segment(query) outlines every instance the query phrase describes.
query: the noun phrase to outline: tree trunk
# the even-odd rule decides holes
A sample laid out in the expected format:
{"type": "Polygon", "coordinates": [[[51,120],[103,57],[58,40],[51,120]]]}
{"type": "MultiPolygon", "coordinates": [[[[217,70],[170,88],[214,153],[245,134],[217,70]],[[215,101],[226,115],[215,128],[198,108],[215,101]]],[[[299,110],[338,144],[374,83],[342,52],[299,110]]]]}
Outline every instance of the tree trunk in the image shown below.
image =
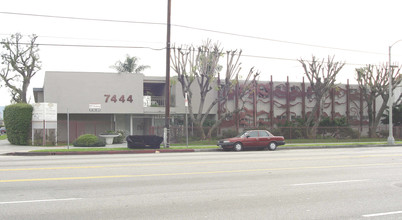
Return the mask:
{"type": "Polygon", "coordinates": [[[205,138],[211,139],[212,137],[212,132],[218,127],[220,123],[214,123],[214,124],[209,130],[207,134],[207,137],[205,138]]]}
{"type": "Polygon", "coordinates": [[[313,124],[311,135],[312,133],[313,138],[317,138],[317,128],[318,128],[321,121],[322,116],[325,102],[325,100],[324,95],[322,98],[321,96],[319,101],[320,103],[318,111],[318,115],[315,121],[314,122],[314,126],[313,124]]]}
{"type": "Polygon", "coordinates": [[[369,136],[370,138],[374,138],[376,135],[376,129],[374,128],[373,111],[373,107],[372,102],[373,104],[371,97],[366,97],[366,101],[368,106],[368,111],[369,127],[369,136]]]}
{"type": "Polygon", "coordinates": [[[201,140],[206,140],[206,136],[204,131],[203,126],[200,122],[199,120],[196,120],[194,121],[195,127],[199,130],[201,137],[200,136],[201,140]]]}
{"type": "Polygon", "coordinates": [[[20,98],[22,103],[27,103],[27,93],[29,82],[29,81],[27,82],[23,82],[22,90],[20,92],[21,97],[20,98]]]}
{"type": "MultiPolygon", "coordinates": [[[[316,134],[316,130],[318,126],[314,121],[313,127],[310,127],[311,123],[312,123],[313,119],[317,119],[316,118],[316,112],[320,110],[318,109],[319,105],[315,104],[313,108],[306,122],[305,121],[306,131],[307,136],[309,139],[314,138],[315,138],[316,134]]],[[[322,97],[317,97],[316,102],[321,102],[322,97]]]]}
{"type": "Polygon", "coordinates": [[[382,95],[383,101],[383,102],[377,114],[376,119],[373,123],[373,131],[376,135],[376,131],[381,119],[382,115],[384,111],[387,107],[387,105],[389,97],[388,95],[384,95],[383,97],[382,95]]]}

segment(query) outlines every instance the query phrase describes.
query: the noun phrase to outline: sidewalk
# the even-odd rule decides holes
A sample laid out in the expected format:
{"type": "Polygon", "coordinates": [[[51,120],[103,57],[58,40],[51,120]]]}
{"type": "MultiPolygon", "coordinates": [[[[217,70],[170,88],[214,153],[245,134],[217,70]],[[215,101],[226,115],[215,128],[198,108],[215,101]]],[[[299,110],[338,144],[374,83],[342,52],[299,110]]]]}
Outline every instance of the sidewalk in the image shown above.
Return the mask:
{"type": "MultiPolygon", "coordinates": [[[[16,153],[21,153],[25,152],[26,153],[30,151],[46,149],[46,150],[57,149],[68,149],[68,147],[66,146],[45,147],[41,146],[30,146],[14,145],[10,144],[8,140],[7,139],[5,140],[0,140],[0,155],[5,155],[3,154],[18,152],[16,153]]],[[[115,144],[107,146],[105,147],[110,148],[127,148],[127,144],[125,143],[121,144],[115,144]]],[[[71,149],[76,148],[71,146],[69,148],[71,149]]]]}
{"type": "MultiPolygon", "coordinates": [[[[108,150],[102,151],[58,152],[30,152],[30,151],[46,149],[46,150],[57,149],[68,149],[68,146],[45,147],[39,146],[26,146],[12,145],[6,140],[0,140],[0,155],[12,155],[29,156],[60,155],[78,155],[101,154],[127,154],[150,153],[157,153],[180,152],[198,152],[217,151],[221,151],[220,147],[201,149],[203,148],[195,149],[169,149],[165,148],[157,149],[136,150],[128,149],[127,147],[127,143],[109,145],[105,148],[127,148],[127,151],[118,151],[108,150]]],[[[371,142],[366,143],[362,142],[351,142],[343,143],[320,143],[298,144],[288,144],[281,146],[279,146],[277,150],[302,149],[312,149],[335,148],[348,148],[371,147],[401,147],[402,143],[398,143],[394,145],[380,144],[370,144],[371,142]]],[[[69,149],[74,149],[75,147],[70,146],[69,149]]]]}

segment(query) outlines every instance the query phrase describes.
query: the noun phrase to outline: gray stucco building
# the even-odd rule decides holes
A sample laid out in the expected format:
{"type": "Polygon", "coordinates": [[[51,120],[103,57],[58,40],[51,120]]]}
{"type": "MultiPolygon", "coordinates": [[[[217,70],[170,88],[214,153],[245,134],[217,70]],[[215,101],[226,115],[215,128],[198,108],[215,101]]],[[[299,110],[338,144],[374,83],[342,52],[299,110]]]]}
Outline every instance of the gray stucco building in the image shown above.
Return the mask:
{"type": "MultiPolygon", "coordinates": [[[[89,133],[98,134],[110,130],[121,130],[128,134],[153,134],[162,135],[162,131],[164,126],[165,110],[165,77],[148,77],[141,74],[115,73],[83,72],[67,72],[47,71],[45,75],[43,88],[34,88],[34,94],[35,102],[57,103],[58,119],[58,141],[66,141],[66,133],[67,113],[69,114],[70,126],[70,141],[82,134],[89,133]]],[[[171,82],[170,94],[171,92],[170,110],[171,120],[174,125],[175,118],[181,118],[185,114],[184,97],[182,96],[181,87],[171,82]]],[[[212,112],[217,112],[215,107],[212,112]]],[[[215,97],[212,93],[210,97],[215,97]]],[[[212,101],[207,99],[208,102],[212,101]]]]}

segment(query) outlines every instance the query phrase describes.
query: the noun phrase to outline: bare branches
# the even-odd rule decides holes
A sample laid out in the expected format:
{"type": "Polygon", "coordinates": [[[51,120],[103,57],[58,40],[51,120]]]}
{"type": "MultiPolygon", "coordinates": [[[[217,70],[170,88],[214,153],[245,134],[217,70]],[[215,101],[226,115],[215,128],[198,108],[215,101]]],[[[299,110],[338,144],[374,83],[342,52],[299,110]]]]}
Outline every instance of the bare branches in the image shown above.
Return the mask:
{"type": "MultiPolygon", "coordinates": [[[[183,48],[173,48],[173,56],[171,57],[172,69],[177,73],[179,81],[182,87],[182,94],[188,93],[189,107],[190,118],[196,125],[201,126],[206,117],[203,113],[206,96],[214,87],[213,82],[217,79],[217,75],[222,68],[219,64],[219,60],[222,52],[218,43],[212,44],[210,40],[207,40],[203,45],[196,48],[192,46],[187,46],[183,48]],[[200,102],[197,113],[194,112],[192,103],[191,101],[193,96],[192,85],[194,81],[198,84],[200,96],[200,102]]],[[[216,102],[212,102],[209,106],[217,104],[216,102]]],[[[207,112],[211,109],[207,108],[207,112]]]]}
{"type": "MultiPolygon", "coordinates": [[[[238,83],[237,79],[241,69],[241,64],[240,59],[242,52],[237,50],[224,53],[219,43],[212,44],[210,40],[207,40],[203,45],[196,48],[192,46],[187,46],[179,48],[172,48],[173,54],[171,59],[172,65],[172,69],[177,73],[179,82],[181,83],[183,95],[188,92],[189,109],[190,117],[191,119],[200,130],[203,140],[205,137],[204,130],[202,129],[202,125],[213,108],[215,106],[219,103],[226,103],[229,93],[233,91],[234,87],[238,83]],[[191,101],[193,97],[193,91],[199,90],[200,99],[197,113],[193,111],[193,106],[191,101]],[[224,83],[217,83],[220,77],[220,73],[223,69],[219,62],[224,55],[226,55],[226,72],[224,76],[224,83]],[[218,91],[219,95],[210,103],[205,102],[207,95],[214,88],[218,91]],[[199,89],[195,89],[192,85],[195,81],[199,89]]],[[[219,119],[212,128],[208,131],[208,136],[210,136],[212,130],[218,126],[220,122],[219,119]]],[[[254,71],[251,69],[246,81],[250,84],[249,80],[254,71]]],[[[258,74],[255,74],[254,81],[258,74]]],[[[245,90],[242,95],[246,94],[245,90]]]]}
{"type": "Polygon", "coordinates": [[[313,135],[315,135],[315,128],[317,127],[322,115],[323,107],[322,103],[325,99],[326,95],[332,87],[333,88],[336,80],[336,76],[346,63],[342,62],[334,62],[334,57],[329,56],[326,62],[323,58],[320,62],[314,55],[311,62],[300,59],[299,61],[302,65],[305,74],[310,83],[312,89],[315,95],[315,104],[312,112],[309,116],[306,122],[306,126],[309,127],[314,118],[313,135]],[[316,118],[316,113],[318,110],[318,118],[316,118]]]}
{"type": "MultiPolygon", "coordinates": [[[[389,98],[389,66],[385,64],[379,66],[367,65],[364,67],[356,69],[356,79],[358,82],[359,86],[363,93],[363,96],[368,106],[369,126],[369,134],[372,138],[376,136],[376,130],[384,111],[387,107],[387,105],[389,98]],[[381,96],[383,101],[375,116],[374,103],[377,97],[381,96]]],[[[393,90],[401,83],[402,79],[399,74],[401,67],[396,68],[398,69],[392,69],[392,77],[393,90]]]]}
{"type": "Polygon", "coordinates": [[[35,42],[37,38],[35,35],[29,36],[30,40],[29,44],[21,43],[23,37],[21,34],[17,33],[17,34],[11,36],[10,39],[3,39],[2,43],[4,50],[1,55],[2,63],[3,66],[0,74],[0,78],[6,87],[10,89],[12,96],[12,102],[20,102],[27,103],[27,91],[31,78],[41,69],[39,58],[39,48],[35,42]]]}
{"type": "Polygon", "coordinates": [[[323,58],[322,61],[318,61],[314,55],[311,62],[300,59],[299,62],[301,63],[304,70],[304,73],[309,81],[314,92],[319,91],[322,93],[326,93],[334,84],[338,73],[342,69],[345,64],[344,62],[334,62],[334,57],[328,57],[326,62],[323,58]]]}

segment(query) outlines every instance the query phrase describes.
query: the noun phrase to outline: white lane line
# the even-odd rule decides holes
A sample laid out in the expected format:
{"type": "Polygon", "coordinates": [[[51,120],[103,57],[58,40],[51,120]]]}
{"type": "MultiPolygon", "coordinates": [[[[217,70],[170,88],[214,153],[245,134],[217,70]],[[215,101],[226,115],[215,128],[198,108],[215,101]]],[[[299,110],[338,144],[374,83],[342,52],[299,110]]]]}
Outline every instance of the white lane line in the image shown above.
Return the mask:
{"type": "Polygon", "coordinates": [[[292,186],[301,186],[312,185],[329,184],[345,183],[356,182],[360,182],[369,181],[369,179],[364,179],[360,180],[350,180],[338,181],[322,182],[305,183],[296,184],[292,184],[292,186]]]}
{"type": "Polygon", "coordinates": [[[379,213],[371,214],[361,215],[364,217],[373,217],[382,216],[389,215],[402,214],[402,211],[393,211],[395,212],[391,212],[379,213]]]}
{"type": "Polygon", "coordinates": [[[0,201],[0,205],[7,204],[13,204],[28,203],[45,202],[51,202],[64,201],[79,200],[83,198],[66,198],[64,199],[55,199],[39,200],[34,200],[18,201],[1,202],[0,201]]]}

